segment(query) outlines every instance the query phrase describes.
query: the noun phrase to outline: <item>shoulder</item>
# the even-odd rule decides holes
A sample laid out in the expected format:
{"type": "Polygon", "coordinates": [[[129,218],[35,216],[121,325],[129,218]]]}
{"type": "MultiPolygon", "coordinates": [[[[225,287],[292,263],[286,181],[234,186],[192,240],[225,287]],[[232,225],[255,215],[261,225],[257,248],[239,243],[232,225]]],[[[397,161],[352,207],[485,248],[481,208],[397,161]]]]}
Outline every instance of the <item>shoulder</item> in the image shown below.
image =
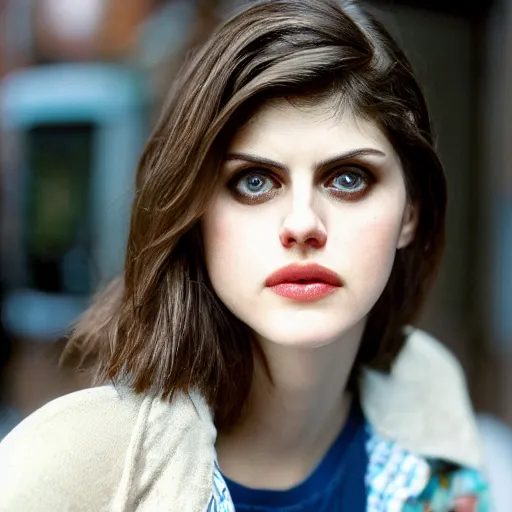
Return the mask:
{"type": "MultiPolygon", "coordinates": [[[[444,404],[461,399],[465,405],[468,401],[465,378],[461,365],[452,353],[439,341],[424,331],[408,327],[406,331],[406,342],[394,362],[390,373],[384,373],[368,369],[364,369],[362,387],[367,399],[373,402],[377,395],[381,400],[385,396],[394,404],[406,407],[415,405],[414,399],[421,398],[421,404],[416,403],[416,408],[425,403],[433,406],[441,400],[444,404]]],[[[442,412],[437,408],[433,408],[431,412],[442,412]]],[[[389,400],[384,400],[385,406],[389,400]]]]}
{"type": "Polygon", "coordinates": [[[0,445],[0,465],[2,469],[2,478],[0,482],[0,492],[2,499],[0,510],[52,510],[62,509],[70,506],[63,499],[78,503],[90,499],[90,487],[95,489],[95,505],[100,511],[110,498],[111,485],[122,476],[122,465],[144,398],[126,391],[119,391],[111,387],[99,387],[76,392],[54,400],[28,417],[9,434],[0,445]]]}
{"type": "Polygon", "coordinates": [[[59,446],[63,447],[66,442],[71,442],[73,447],[94,444],[94,433],[102,434],[102,439],[110,435],[117,439],[122,438],[124,433],[129,434],[143,401],[144,397],[133,393],[123,388],[119,389],[109,386],[104,386],[80,391],[60,397],[50,402],[32,414],[19,424],[0,444],[0,456],[4,457],[8,452],[19,444],[27,446],[32,443],[43,444],[42,439],[49,441],[58,441],[59,446]]]}
{"type": "Polygon", "coordinates": [[[154,396],[137,394],[124,387],[101,387],[82,391],[65,396],[51,402],[23,421],[0,445],[0,465],[2,472],[0,483],[0,511],[52,512],[56,510],[160,510],[175,506],[182,511],[191,503],[199,504],[194,510],[204,509],[212,491],[215,432],[210,411],[203,398],[196,391],[186,395],[176,393],[171,402],[154,396]],[[183,490],[194,489],[193,496],[183,490]]]}
{"type": "Polygon", "coordinates": [[[477,468],[482,467],[482,455],[479,437],[463,371],[459,363],[449,350],[434,338],[421,330],[408,328],[406,344],[396,360],[389,375],[368,369],[364,371],[361,387],[361,397],[363,408],[368,419],[377,432],[382,436],[397,442],[403,447],[414,453],[431,458],[439,458],[466,466],[477,468]]]}
{"type": "Polygon", "coordinates": [[[404,371],[410,373],[415,370],[421,369],[422,372],[428,372],[435,371],[437,375],[442,375],[451,380],[458,381],[459,384],[464,384],[465,378],[462,368],[458,360],[448,348],[440,341],[428,333],[419,329],[408,327],[406,329],[406,342],[394,365],[394,372],[404,371]]]}

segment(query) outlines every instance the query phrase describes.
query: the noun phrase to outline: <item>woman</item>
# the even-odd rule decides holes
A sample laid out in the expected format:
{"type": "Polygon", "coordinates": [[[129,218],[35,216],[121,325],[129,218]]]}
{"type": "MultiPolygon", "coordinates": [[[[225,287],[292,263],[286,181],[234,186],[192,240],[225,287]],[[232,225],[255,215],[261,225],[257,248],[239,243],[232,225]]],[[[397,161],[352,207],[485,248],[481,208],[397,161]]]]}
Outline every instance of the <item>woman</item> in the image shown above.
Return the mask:
{"type": "Polygon", "coordinates": [[[284,0],[255,3],[226,22],[184,67],[141,159],[123,278],[108,287],[77,326],[69,350],[98,351],[98,379],[115,383],[59,398],[28,418],[0,445],[0,462],[8,477],[1,483],[2,510],[56,510],[297,511],[488,510],[479,444],[459,365],[434,339],[408,326],[416,318],[440,259],[444,234],[445,184],[443,169],[433,148],[429,114],[407,59],[378,22],[355,5],[332,0],[284,0]]]}

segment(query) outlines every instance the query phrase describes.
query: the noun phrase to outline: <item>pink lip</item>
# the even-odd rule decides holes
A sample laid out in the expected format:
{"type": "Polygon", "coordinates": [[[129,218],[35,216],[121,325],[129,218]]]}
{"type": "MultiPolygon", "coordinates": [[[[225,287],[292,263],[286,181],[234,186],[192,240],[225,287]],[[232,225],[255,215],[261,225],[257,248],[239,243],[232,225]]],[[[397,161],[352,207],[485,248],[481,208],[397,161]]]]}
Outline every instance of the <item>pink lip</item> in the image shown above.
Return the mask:
{"type": "Polygon", "coordinates": [[[269,276],[265,281],[265,285],[278,295],[297,301],[313,301],[318,300],[331,294],[338,288],[342,286],[342,282],[338,275],[329,269],[317,264],[312,263],[307,265],[293,264],[289,265],[278,270],[269,276]]]}

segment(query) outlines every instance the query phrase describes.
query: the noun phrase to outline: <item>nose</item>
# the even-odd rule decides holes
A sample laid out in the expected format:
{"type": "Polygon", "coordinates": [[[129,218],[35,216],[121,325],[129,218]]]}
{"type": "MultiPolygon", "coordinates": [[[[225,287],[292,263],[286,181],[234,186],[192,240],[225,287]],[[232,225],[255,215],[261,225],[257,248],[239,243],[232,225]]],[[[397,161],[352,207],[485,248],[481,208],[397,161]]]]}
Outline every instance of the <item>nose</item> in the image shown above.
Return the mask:
{"type": "Polygon", "coordinates": [[[305,248],[310,247],[319,249],[325,246],[327,241],[327,232],[321,220],[310,204],[305,204],[297,205],[296,203],[290,213],[285,218],[280,231],[280,242],[284,248],[289,249],[295,246],[305,248]]]}

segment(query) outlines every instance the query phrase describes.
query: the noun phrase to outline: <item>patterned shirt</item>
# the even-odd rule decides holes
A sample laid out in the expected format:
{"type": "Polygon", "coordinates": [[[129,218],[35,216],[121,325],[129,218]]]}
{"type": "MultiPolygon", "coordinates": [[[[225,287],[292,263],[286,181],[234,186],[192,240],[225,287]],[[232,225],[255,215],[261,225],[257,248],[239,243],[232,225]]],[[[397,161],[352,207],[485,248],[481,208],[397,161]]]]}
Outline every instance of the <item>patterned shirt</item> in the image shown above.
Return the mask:
{"type": "MultiPolygon", "coordinates": [[[[445,464],[440,461],[424,458],[401,448],[397,443],[382,438],[367,424],[368,440],[366,444],[368,463],[365,479],[367,498],[365,512],[457,512],[458,503],[464,502],[463,512],[492,512],[487,484],[482,475],[476,470],[445,464]]],[[[226,483],[216,463],[213,478],[213,494],[207,512],[234,512],[235,508],[226,483]]]]}

